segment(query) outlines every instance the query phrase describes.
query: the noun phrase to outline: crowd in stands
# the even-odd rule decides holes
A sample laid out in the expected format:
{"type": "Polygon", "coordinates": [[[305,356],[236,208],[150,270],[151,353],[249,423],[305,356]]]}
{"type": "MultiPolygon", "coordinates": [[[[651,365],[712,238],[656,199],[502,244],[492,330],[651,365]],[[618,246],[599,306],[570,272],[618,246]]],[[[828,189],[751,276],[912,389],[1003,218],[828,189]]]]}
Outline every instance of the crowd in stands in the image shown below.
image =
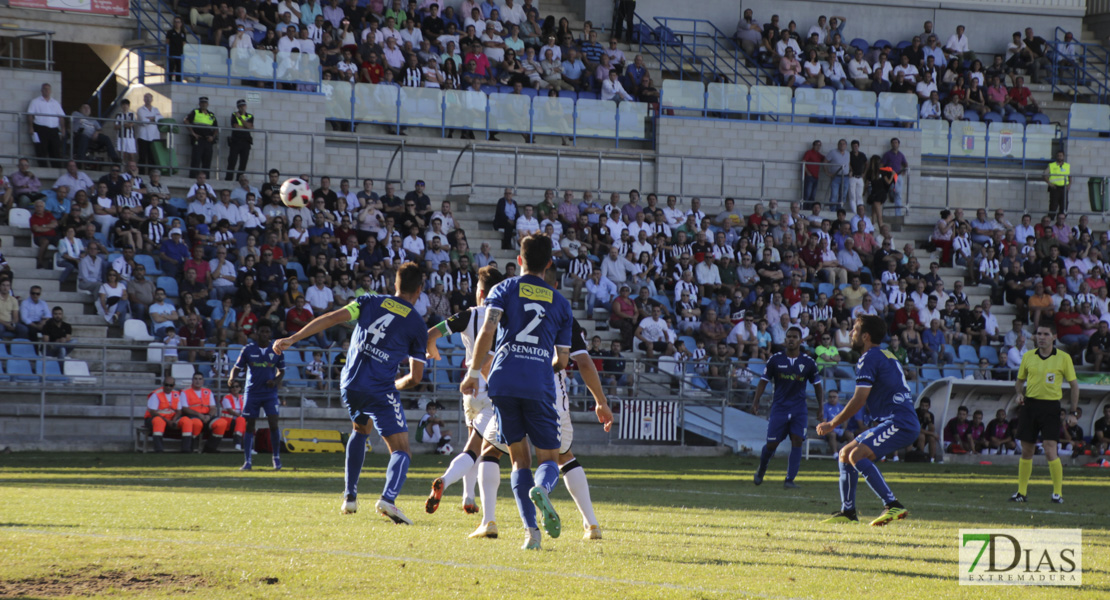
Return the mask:
{"type": "Polygon", "coordinates": [[[750,9],[746,9],[734,36],[747,54],[772,69],[779,84],[794,87],[826,88],[916,94],[920,108],[920,117],[926,119],[967,120],[993,113],[1001,118],[1016,119],[1013,115],[1031,116],[1041,111],[1025,83],[1025,75],[1030,75],[1032,83],[1039,83],[1055,51],[1057,67],[1073,69],[1082,59],[1082,48],[1068,33],[1064,42],[1052,46],[1030,28],[1014,33],[1005,53],[980,60],[962,24],[947,38],[934,30],[932,21],[925,21],[922,33],[894,46],[884,41],[873,46],[861,39],[848,40],[845,36],[846,18],[819,16],[816,23],[803,34],[794,20],[781,27],[778,15],[773,15],[768,23],[759,23],[750,9]]]}
{"type": "MultiPolygon", "coordinates": [[[[239,4],[198,0],[177,3],[178,17],[166,37],[171,58],[182,54],[190,26],[205,42],[228,47],[231,52],[265,50],[277,53],[308,53],[319,57],[325,79],[443,89],[493,91],[498,86],[509,86],[518,94],[534,90],[581,92],[592,98],[652,102],[659,97],[640,57],[626,57],[615,39],[600,39],[588,20],[581,31],[573,31],[567,18],[541,14],[533,0],[465,1],[455,6],[433,0],[309,1],[302,3],[290,1],[239,4]]],[[[180,73],[180,60],[171,59],[171,73],[180,73]]]]}

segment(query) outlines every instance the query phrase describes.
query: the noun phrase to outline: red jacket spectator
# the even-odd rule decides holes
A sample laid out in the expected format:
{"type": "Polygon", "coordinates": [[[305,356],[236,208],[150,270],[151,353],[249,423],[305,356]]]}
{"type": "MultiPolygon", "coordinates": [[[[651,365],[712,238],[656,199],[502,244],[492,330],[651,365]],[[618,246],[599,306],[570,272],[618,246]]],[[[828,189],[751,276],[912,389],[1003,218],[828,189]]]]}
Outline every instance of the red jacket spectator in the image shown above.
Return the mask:
{"type": "MultiPolygon", "coordinates": [[[[296,333],[314,318],[313,313],[303,306],[290,308],[286,315],[286,329],[289,334],[296,333]]],[[[297,304],[303,304],[299,302],[297,304]]]]}
{"type": "Polygon", "coordinates": [[[813,148],[811,148],[804,153],[803,160],[806,163],[804,168],[809,176],[814,178],[818,178],[820,173],[820,165],[825,162],[825,158],[820,152],[813,148]]]}
{"type": "Polygon", "coordinates": [[[1062,309],[1054,315],[1054,319],[1057,331],[1057,337],[1063,337],[1069,335],[1082,334],[1082,327],[1079,323],[1079,314],[1075,312],[1066,312],[1062,309]],[[1071,324],[1063,324],[1066,321],[1071,324]]]}

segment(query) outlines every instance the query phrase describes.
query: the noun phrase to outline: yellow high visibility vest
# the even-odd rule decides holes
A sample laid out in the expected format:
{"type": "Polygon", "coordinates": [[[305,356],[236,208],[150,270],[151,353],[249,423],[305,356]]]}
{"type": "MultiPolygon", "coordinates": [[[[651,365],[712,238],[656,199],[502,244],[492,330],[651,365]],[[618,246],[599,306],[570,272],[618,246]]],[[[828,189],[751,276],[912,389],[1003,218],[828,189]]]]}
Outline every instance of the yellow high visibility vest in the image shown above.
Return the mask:
{"type": "Polygon", "coordinates": [[[1066,162],[1061,165],[1055,162],[1049,164],[1050,175],[1049,182],[1054,185],[1059,186],[1069,185],[1070,181],[1070,164],[1066,162]]]}

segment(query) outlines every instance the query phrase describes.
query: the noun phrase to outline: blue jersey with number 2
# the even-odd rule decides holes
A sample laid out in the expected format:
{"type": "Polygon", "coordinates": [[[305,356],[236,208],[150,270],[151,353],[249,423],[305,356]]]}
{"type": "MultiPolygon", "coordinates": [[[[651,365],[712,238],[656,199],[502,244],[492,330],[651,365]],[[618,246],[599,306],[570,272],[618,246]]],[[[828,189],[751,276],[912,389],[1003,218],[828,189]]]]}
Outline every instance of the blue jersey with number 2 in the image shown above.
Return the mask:
{"type": "Polygon", "coordinates": [[[874,347],[861,357],[857,364],[856,387],[870,387],[871,391],[867,399],[866,408],[874,420],[907,419],[916,423],[917,418],[913,405],[913,398],[898,360],[891,352],[874,347]]]}
{"type": "Polygon", "coordinates": [[[426,326],[420,315],[408,302],[394,296],[368,294],[359,297],[345,307],[356,323],[341,378],[341,388],[356,391],[385,394],[396,392],[395,380],[399,363],[408,356],[425,363],[427,336],[426,326]]]}
{"type": "Polygon", "coordinates": [[[502,310],[501,325],[495,347],[495,354],[489,377],[488,390],[491,397],[503,396],[528,399],[537,398],[554,404],[555,394],[552,364],[555,347],[571,347],[573,318],[569,301],[540,278],[531,274],[505,280],[491,290],[485,301],[485,306],[502,310]]]}

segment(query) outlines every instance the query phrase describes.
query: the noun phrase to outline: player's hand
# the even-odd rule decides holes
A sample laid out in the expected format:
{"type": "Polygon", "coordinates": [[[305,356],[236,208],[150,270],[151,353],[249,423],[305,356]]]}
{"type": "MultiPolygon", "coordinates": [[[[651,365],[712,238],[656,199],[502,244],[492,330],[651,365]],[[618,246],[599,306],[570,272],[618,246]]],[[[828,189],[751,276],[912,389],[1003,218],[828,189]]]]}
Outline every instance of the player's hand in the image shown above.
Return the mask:
{"type": "Polygon", "coordinates": [[[287,349],[293,346],[294,342],[292,342],[290,338],[280,338],[282,339],[275,340],[272,345],[272,349],[276,354],[280,355],[287,349]]]}
{"type": "Polygon", "coordinates": [[[426,350],[427,355],[433,360],[440,360],[441,356],[437,346],[434,342],[428,344],[426,350]]]}
{"type": "Polygon", "coordinates": [[[823,422],[816,425],[816,430],[817,434],[821,436],[825,436],[832,432],[836,428],[829,422],[823,422]]]}
{"type": "Polygon", "coordinates": [[[269,388],[273,388],[277,387],[277,381],[272,379],[268,381],[267,381],[265,385],[269,388]]]}
{"type": "Polygon", "coordinates": [[[1024,398],[1024,394],[1017,394],[1016,398],[1015,399],[1017,405],[1019,406],[1023,406],[1025,397],[1024,398]]]}
{"type": "Polygon", "coordinates": [[[609,432],[611,429],[613,422],[613,417],[611,409],[607,405],[597,404],[595,408],[595,413],[599,421],[603,426],[604,431],[609,432]]]}
{"type": "Polygon", "coordinates": [[[460,385],[460,392],[465,395],[475,395],[478,390],[478,379],[468,375],[460,385]]]}
{"type": "Polygon", "coordinates": [[[750,409],[750,413],[754,415],[758,415],[759,413],[759,407],[760,409],[758,402],[754,402],[756,403],[753,403],[750,409]]]}

